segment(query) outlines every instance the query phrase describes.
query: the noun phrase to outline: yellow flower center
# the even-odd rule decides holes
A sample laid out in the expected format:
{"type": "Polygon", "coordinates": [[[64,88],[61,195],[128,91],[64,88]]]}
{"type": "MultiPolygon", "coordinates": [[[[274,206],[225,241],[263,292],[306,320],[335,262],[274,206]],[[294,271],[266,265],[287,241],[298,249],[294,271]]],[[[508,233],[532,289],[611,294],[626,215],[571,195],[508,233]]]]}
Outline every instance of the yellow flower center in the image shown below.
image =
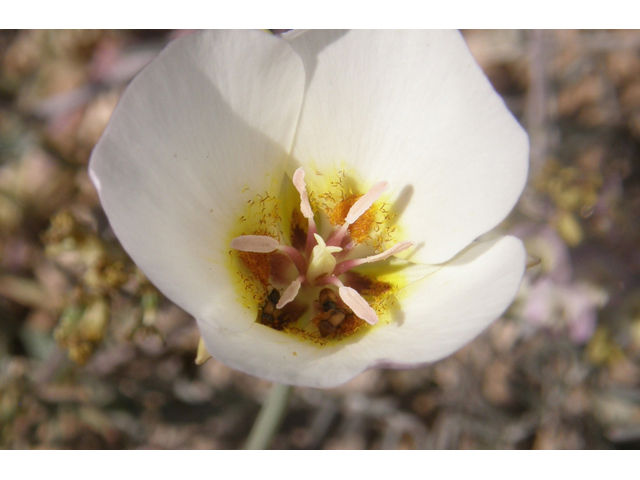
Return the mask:
{"type": "Polygon", "coordinates": [[[240,218],[230,242],[230,267],[242,301],[255,314],[257,323],[323,344],[329,341],[342,339],[371,328],[382,320],[388,323],[395,296],[402,283],[393,256],[412,246],[411,241],[396,242],[397,230],[395,218],[382,198],[387,188],[387,182],[380,182],[365,191],[359,191],[354,180],[341,171],[323,193],[307,192],[304,169],[298,168],[290,181],[285,181],[278,195],[260,194],[247,202],[247,210],[240,218]]]}

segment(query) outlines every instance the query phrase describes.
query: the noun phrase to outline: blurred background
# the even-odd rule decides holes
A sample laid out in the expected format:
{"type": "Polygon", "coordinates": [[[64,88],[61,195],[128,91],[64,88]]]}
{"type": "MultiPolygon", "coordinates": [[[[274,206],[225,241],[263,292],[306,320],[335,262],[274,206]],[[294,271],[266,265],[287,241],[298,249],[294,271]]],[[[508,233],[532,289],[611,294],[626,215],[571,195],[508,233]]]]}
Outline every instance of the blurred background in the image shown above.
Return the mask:
{"type": "MultiPolygon", "coordinates": [[[[528,185],[516,209],[499,230],[522,237],[532,260],[517,299],[505,315],[468,346],[442,362],[408,371],[370,370],[341,388],[326,390],[297,388],[273,448],[291,449],[598,449],[640,448],[640,86],[640,31],[498,31],[463,31],[472,53],[531,137],[531,167],[528,185]]],[[[0,447],[6,449],[233,449],[241,447],[270,388],[270,383],[232,370],[211,359],[199,367],[194,363],[200,334],[192,318],[159,294],[124,253],[109,227],[87,173],[88,158],[124,88],[134,75],[170,41],[185,32],[153,31],[4,31],[0,31],[0,447]]]]}

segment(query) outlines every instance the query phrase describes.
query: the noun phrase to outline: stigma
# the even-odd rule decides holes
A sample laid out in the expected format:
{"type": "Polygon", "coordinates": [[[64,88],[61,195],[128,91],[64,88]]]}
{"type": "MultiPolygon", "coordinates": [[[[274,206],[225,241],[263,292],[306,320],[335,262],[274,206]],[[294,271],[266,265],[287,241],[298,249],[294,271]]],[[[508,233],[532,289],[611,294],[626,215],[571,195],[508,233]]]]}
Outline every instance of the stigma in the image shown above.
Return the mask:
{"type": "Polygon", "coordinates": [[[357,329],[361,324],[376,325],[379,321],[379,315],[370,303],[381,292],[392,291],[392,286],[373,278],[360,275],[352,271],[361,265],[382,262],[414,245],[411,241],[396,242],[372,255],[361,255],[362,249],[354,248],[369,239],[380,229],[372,220],[371,210],[388,188],[387,182],[378,182],[362,195],[349,195],[331,209],[323,212],[310,200],[303,168],[298,168],[291,179],[300,199],[294,211],[306,221],[306,232],[292,221],[289,234],[278,237],[267,233],[245,234],[232,238],[230,247],[251,260],[244,263],[255,276],[261,275],[256,265],[269,265],[269,273],[262,274],[263,284],[267,288],[266,298],[260,305],[258,319],[260,323],[281,330],[292,324],[297,325],[293,330],[302,331],[313,336],[314,329],[323,338],[357,329]],[[323,214],[329,221],[315,223],[323,214]],[[295,225],[299,241],[293,242],[295,225]],[[279,276],[271,272],[271,265],[275,266],[279,276]],[[290,238],[291,246],[280,238],[290,238]],[[318,224],[329,225],[319,231],[318,224]],[[264,255],[272,258],[265,264],[264,255]]]}

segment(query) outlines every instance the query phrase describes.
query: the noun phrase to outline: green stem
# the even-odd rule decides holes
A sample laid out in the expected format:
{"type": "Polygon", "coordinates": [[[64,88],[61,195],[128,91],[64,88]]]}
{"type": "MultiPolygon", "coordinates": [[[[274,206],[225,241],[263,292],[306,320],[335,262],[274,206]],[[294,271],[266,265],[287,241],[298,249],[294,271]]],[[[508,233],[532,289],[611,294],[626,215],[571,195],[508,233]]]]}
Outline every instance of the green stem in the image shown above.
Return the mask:
{"type": "Polygon", "coordinates": [[[244,449],[249,450],[263,450],[269,447],[280,425],[288,406],[292,391],[292,386],[276,384],[272,388],[268,397],[262,407],[245,444],[244,449]]]}

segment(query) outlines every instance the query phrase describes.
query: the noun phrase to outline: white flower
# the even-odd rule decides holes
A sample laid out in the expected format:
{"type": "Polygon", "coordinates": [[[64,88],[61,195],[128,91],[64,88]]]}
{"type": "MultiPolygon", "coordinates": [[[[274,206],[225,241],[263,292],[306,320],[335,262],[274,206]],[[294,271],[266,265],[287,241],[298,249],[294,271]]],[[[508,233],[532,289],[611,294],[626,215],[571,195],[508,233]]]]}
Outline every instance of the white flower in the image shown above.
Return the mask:
{"type": "Polygon", "coordinates": [[[459,33],[444,31],[296,31],[279,38],[260,31],[198,32],[173,42],[129,85],[91,159],[90,172],[112,226],[126,250],[148,276],[170,298],[196,318],[209,353],[229,366],[276,382],[323,387],[339,385],[374,366],[407,367],[444,358],[475,337],[506,309],[516,294],[524,270],[525,254],[521,241],[509,236],[478,244],[473,241],[503,220],[519,197],[527,177],[528,139],[476,64],[459,33]]]}

